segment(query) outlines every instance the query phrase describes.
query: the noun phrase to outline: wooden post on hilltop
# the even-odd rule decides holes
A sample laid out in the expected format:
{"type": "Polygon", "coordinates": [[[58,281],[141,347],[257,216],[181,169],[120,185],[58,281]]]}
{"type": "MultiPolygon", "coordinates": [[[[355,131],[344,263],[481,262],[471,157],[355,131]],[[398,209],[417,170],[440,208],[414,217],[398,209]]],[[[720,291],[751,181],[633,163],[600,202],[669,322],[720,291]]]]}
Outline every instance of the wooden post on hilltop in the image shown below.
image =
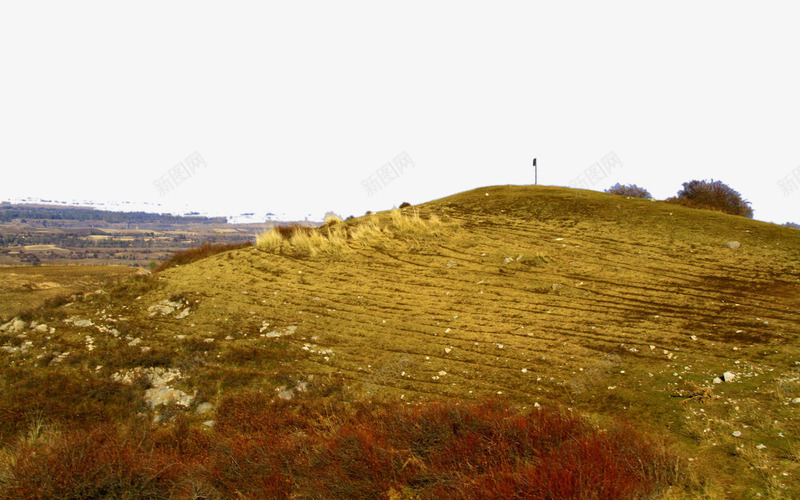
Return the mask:
{"type": "Polygon", "coordinates": [[[535,157],[533,160],[533,166],[535,170],[535,185],[538,185],[538,172],[537,161],[535,157]]]}

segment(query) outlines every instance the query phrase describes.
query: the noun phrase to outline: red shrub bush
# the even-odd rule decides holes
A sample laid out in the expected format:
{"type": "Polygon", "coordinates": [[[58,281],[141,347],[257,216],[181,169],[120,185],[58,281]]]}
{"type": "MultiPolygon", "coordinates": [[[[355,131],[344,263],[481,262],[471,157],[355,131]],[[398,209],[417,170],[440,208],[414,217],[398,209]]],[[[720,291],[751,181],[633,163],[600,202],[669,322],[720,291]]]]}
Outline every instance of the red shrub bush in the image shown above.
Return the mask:
{"type": "Polygon", "coordinates": [[[572,415],[542,409],[524,413],[502,402],[432,404],[412,407],[398,404],[359,404],[271,401],[257,391],[226,397],[217,409],[217,425],[213,431],[195,428],[180,414],[172,424],[157,426],[148,424],[128,430],[106,427],[60,435],[47,444],[22,443],[8,472],[0,496],[19,498],[78,498],[131,497],[278,498],[301,497],[328,498],[376,498],[399,492],[415,498],[585,498],[610,499],[651,497],[682,480],[673,456],[628,428],[614,428],[605,432],[572,415]]]}
{"type": "Polygon", "coordinates": [[[166,261],[162,263],[155,268],[154,272],[159,272],[169,268],[181,265],[185,265],[208,257],[223,252],[245,248],[252,246],[253,242],[243,242],[245,243],[217,244],[206,243],[198,247],[179,252],[173,255],[166,261]]]}

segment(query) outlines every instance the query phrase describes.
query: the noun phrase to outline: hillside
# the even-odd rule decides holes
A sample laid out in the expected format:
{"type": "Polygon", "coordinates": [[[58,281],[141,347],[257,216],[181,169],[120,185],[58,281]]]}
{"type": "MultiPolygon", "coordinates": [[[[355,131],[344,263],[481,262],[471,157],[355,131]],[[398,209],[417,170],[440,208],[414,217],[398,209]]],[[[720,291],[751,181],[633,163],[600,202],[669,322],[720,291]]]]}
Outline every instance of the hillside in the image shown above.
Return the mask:
{"type": "MultiPolygon", "coordinates": [[[[75,371],[88,380],[119,381],[155,367],[172,374],[169,389],[149,396],[185,401],[192,409],[208,401],[212,415],[226,393],[255,389],[279,399],[303,399],[308,388],[338,377],[347,398],[415,402],[445,399],[468,400],[491,396],[525,407],[560,408],[585,415],[601,424],[621,420],[675,447],[712,497],[764,495],[795,497],[800,491],[800,398],[800,330],[800,231],[748,219],[648,200],[622,198],[603,193],[543,186],[499,186],[481,188],[402,210],[403,217],[386,212],[325,226],[321,231],[342,237],[344,243],[315,255],[285,246],[270,252],[254,247],[221,254],[74,298],[59,308],[30,312],[22,319],[48,325],[38,331],[5,326],[4,400],[0,407],[19,416],[1,422],[6,439],[25,427],[19,407],[27,392],[19,377],[41,378],[75,371]],[[365,236],[368,224],[379,229],[365,236]]],[[[117,412],[133,403],[114,400],[103,405],[117,412]]]]}

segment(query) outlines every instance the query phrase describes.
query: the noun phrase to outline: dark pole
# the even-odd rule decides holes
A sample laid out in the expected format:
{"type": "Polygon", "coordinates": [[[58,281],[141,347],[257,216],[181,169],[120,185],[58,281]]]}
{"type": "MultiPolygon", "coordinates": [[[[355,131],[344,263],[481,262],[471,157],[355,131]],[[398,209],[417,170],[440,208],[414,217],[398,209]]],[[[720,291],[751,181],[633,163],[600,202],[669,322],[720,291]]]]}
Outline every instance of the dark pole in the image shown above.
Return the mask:
{"type": "Polygon", "coordinates": [[[535,185],[538,185],[538,172],[537,161],[535,157],[533,160],[533,164],[535,171],[535,185]]]}

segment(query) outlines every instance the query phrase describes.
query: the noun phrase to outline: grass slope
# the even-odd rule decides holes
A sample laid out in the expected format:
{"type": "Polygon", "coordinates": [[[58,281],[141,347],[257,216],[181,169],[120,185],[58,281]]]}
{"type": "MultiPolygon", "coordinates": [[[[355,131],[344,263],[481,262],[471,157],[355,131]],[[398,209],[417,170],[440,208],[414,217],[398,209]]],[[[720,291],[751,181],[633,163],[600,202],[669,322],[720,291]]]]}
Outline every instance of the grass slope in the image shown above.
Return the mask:
{"type": "MultiPolygon", "coordinates": [[[[10,364],[3,376],[5,394],[30,394],[23,381],[74,372],[95,382],[100,395],[113,374],[139,366],[181,369],[176,387],[218,408],[228,394],[253,390],[296,397],[321,380],[341,379],[348,398],[413,402],[498,397],[522,407],[559,407],[588,415],[600,425],[622,418],[644,432],[667,437],[688,460],[687,467],[710,480],[703,491],[711,497],[764,495],[792,497],[800,493],[800,405],[790,401],[800,395],[800,348],[800,233],[788,228],[719,213],[589,191],[539,186],[498,186],[473,190],[396,212],[335,223],[322,229],[337,244],[317,253],[306,239],[265,250],[254,247],[219,254],[115,287],[54,310],[42,310],[40,320],[58,327],[47,339],[32,336],[32,348],[8,354],[10,364]],[[724,371],[736,374],[733,382],[712,384],[724,371]],[[423,222],[436,215],[441,224],[413,224],[415,212],[423,222]],[[151,307],[168,300],[175,310],[165,313],[151,307]],[[76,328],[75,318],[91,319],[91,327],[76,328]],[[724,247],[732,239],[742,243],[738,249],[724,247]]],[[[112,419],[105,411],[134,414],[151,411],[128,401],[146,388],[146,384],[87,408],[85,418],[112,419]]],[[[8,440],[25,428],[29,413],[5,399],[5,409],[17,416],[0,422],[8,440]]],[[[83,387],[43,395],[53,401],[52,413],[70,402],[64,392],[92,391],[83,387]]],[[[21,346],[21,339],[6,335],[6,344],[21,346]]]]}

